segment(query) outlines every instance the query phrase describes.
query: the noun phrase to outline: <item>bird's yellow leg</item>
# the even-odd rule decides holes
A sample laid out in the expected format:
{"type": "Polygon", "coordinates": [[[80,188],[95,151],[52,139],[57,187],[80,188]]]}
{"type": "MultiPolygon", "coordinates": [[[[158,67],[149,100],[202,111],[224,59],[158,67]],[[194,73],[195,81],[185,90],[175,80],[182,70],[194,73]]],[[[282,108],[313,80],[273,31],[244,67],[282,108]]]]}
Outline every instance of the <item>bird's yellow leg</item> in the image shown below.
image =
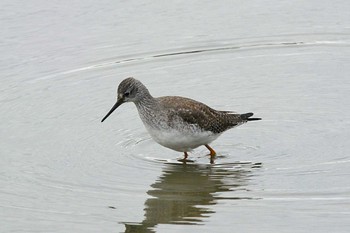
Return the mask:
{"type": "Polygon", "coordinates": [[[210,146],[206,144],[206,146],[205,144],[206,148],[210,151],[210,163],[213,164],[214,164],[214,160],[216,153],[210,146]]]}
{"type": "Polygon", "coordinates": [[[206,148],[210,151],[210,156],[213,157],[216,155],[216,151],[215,153],[214,149],[212,149],[209,145],[205,144],[206,148]]]}

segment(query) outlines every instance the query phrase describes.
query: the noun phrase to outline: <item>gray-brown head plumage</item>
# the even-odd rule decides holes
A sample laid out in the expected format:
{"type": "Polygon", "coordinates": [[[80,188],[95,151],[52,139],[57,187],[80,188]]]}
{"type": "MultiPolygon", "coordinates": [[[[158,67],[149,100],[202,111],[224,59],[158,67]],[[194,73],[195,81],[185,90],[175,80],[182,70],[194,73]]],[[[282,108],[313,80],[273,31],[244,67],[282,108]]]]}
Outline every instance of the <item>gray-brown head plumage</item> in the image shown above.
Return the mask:
{"type": "Polygon", "coordinates": [[[134,77],[131,77],[124,79],[119,85],[117,89],[117,98],[123,100],[123,102],[132,102],[136,103],[148,98],[152,97],[151,96],[147,88],[138,80],[133,78],[134,77]]]}
{"type": "Polygon", "coordinates": [[[141,82],[136,79],[135,79],[131,77],[124,79],[119,85],[117,89],[117,101],[110,111],[107,114],[101,121],[102,122],[116,109],[121,105],[126,102],[134,102],[136,105],[145,104],[145,105],[153,100],[153,98],[150,94],[148,90],[141,82]]]}

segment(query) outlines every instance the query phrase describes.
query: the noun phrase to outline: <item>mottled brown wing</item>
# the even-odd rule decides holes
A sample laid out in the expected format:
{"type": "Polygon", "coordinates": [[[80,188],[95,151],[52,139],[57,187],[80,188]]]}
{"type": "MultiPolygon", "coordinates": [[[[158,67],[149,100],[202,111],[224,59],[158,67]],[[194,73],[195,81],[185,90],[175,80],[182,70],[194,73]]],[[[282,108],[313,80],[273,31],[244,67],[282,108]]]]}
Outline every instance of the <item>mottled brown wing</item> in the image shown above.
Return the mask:
{"type": "Polygon", "coordinates": [[[224,111],[219,111],[215,110],[204,104],[200,102],[187,98],[175,96],[166,96],[157,98],[160,102],[164,109],[168,109],[170,118],[174,117],[175,115],[182,118],[184,122],[191,124],[195,124],[205,131],[210,131],[214,133],[221,133],[228,129],[233,127],[242,122],[242,120],[239,116],[239,114],[234,114],[230,112],[224,111]]]}

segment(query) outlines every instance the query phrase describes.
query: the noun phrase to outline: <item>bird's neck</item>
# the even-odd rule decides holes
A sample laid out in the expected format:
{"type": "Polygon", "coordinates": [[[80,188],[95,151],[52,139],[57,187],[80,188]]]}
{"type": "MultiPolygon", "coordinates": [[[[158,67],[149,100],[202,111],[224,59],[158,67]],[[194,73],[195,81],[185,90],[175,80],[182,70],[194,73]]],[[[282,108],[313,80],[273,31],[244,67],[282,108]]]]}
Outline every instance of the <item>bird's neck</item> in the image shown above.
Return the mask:
{"type": "Polygon", "coordinates": [[[143,94],[139,95],[143,97],[138,98],[136,102],[135,100],[135,104],[138,110],[141,111],[146,111],[153,110],[158,107],[158,103],[156,100],[149,92],[145,87],[143,90],[142,88],[142,93],[143,94]]]}
{"type": "Polygon", "coordinates": [[[156,126],[158,125],[153,122],[157,120],[157,116],[159,113],[159,104],[157,100],[149,94],[150,95],[143,95],[143,98],[135,103],[136,106],[140,117],[142,121],[146,127],[147,128],[151,126],[156,126]]]}

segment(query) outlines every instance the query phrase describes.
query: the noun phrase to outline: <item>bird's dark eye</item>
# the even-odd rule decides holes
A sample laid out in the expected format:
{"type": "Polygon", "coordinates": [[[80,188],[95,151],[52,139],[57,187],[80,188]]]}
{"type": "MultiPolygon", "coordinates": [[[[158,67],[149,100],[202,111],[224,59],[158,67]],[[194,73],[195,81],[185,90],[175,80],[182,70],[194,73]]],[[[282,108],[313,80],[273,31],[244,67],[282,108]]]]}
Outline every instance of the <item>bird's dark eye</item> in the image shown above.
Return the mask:
{"type": "Polygon", "coordinates": [[[129,97],[130,93],[131,92],[125,92],[124,95],[124,97],[129,97]]]}

